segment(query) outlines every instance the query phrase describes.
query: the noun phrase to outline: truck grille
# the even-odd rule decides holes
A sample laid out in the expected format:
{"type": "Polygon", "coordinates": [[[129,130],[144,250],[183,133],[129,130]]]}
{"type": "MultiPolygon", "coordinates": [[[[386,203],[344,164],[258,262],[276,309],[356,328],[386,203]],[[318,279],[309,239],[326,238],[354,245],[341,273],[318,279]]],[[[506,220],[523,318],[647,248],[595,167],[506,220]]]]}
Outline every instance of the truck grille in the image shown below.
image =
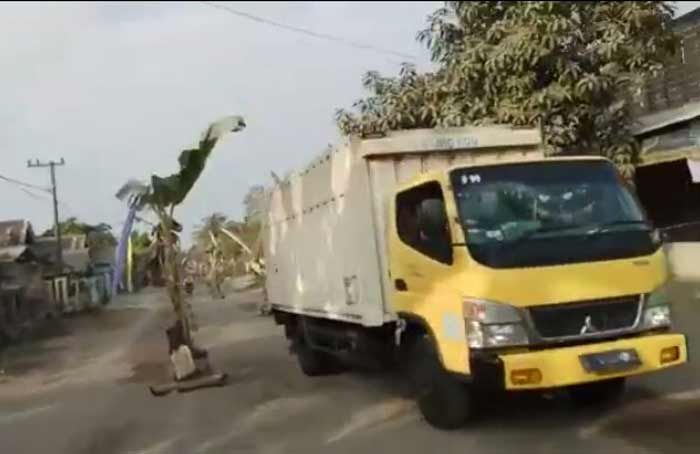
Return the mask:
{"type": "Polygon", "coordinates": [[[630,329],[635,326],[639,313],[641,299],[639,295],[634,295],[623,297],[579,302],[530,308],[529,311],[534,327],[542,338],[546,339],[599,334],[607,332],[630,329]]]}

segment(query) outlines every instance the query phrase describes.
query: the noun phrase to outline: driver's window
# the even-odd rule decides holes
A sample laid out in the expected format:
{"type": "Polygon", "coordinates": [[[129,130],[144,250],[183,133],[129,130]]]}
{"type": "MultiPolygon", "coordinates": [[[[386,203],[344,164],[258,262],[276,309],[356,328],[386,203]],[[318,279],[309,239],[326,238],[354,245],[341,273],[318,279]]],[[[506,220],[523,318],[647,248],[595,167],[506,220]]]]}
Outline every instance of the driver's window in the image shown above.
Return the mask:
{"type": "MultiPolygon", "coordinates": [[[[444,197],[439,182],[430,182],[399,193],[396,198],[396,222],[398,235],[402,242],[433,259],[446,264],[452,264],[452,248],[447,218],[444,206],[444,197]],[[421,215],[421,209],[425,201],[439,201],[438,207],[442,212],[440,217],[445,221],[441,228],[428,228],[420,223],[421,215]]],[[[433,216],[437,213],[433,212],[433,216]]]]}

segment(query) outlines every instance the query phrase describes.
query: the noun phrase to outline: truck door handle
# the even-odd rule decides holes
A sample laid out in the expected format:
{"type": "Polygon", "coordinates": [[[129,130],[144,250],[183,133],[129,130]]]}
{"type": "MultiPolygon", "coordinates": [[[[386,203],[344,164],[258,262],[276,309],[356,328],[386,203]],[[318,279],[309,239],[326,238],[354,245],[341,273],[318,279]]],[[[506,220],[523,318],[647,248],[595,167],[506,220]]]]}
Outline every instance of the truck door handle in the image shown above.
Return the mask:
{"type": "Polygon", "coordinates": [[[395,279],[394,283],[395,285],[395,289],[398,291],[407,291],[408,289],[408,287],[405,281],[404,280],[399,278],[400,279],[395,279]]]}

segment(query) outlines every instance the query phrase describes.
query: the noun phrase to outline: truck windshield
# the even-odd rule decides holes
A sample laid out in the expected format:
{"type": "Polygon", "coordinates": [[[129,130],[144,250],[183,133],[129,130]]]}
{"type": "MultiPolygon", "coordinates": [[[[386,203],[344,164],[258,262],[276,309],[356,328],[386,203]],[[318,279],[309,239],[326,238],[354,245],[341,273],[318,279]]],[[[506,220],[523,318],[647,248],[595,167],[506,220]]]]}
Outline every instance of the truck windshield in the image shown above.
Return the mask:
{"type": "Polygon", "coordinates": [[[530,266],[542,266],[589,261],[608,260],[651,254],[658,246],[652,239],[651,230],[636,200],[620,179],[613,165],[607,161],[589,160],[573,160],[473,167],[451,171],[451,178],[461,223],[470,253],[474,259],[487,266],[499,268],[530,266]]]}

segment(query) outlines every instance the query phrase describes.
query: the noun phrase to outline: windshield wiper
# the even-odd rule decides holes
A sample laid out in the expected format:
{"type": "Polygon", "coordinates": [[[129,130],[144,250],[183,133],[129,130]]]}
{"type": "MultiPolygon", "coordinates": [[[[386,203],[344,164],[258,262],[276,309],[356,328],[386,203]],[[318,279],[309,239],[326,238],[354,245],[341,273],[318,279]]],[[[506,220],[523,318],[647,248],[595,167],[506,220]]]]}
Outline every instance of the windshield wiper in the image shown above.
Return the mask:
{"type": "Polygon", "coordinates": [[[625,225],[644,225],[648,230],[652,230],[645,221],[635,220],[619,220],[597,224],[581,224],[575,225],[561,224],[542,227],[535,229],[526,231],[509,241],[503,243],[512,246],[522,243],[536,235],[545,233],[584,230],[584,234],[580,235],[581,239],[603,233],[605,233],[613,227],[625,225]]]}
{"type": "Polygon", "coordinates": [[[542,227],[524,232],[524,233],[513,240],[512,243],[519,243],[531,237],[542,233],[559,232],[570,230],[577,230],[587,227],[584,225],[563,225],[559,224],[545,227],[542,227]]]}
{"type": "Polygon", "coordinates": [[[590,230],[586,233],[589,235],[594,235],[602,233],[606,233],[616,226],[631,225],[640,225],[645,226],[647,230],[651,230],[651,228],[646,221],[640,220],[618,220],[609,222],[597,224],[590,230]]]}

